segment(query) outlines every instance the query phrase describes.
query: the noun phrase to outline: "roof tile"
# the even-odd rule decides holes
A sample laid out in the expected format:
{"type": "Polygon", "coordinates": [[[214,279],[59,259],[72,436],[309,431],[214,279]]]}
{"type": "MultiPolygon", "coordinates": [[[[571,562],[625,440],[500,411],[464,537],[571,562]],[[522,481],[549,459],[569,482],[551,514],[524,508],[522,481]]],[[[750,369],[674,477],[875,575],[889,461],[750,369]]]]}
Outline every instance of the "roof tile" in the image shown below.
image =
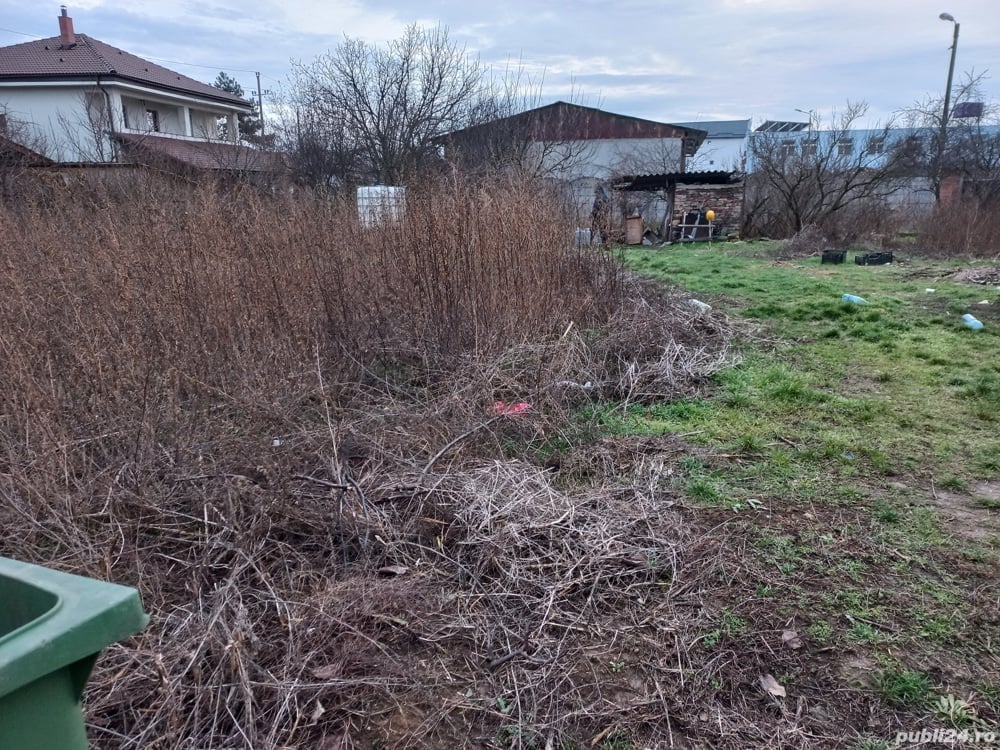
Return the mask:
{"type": "Polygon", "coordinates": [[[195,169],[248,172],[270,172],[281,171],[287,167],[279,153],[254,149],[246,146],[216,141],[195,141],[150,134],[130,134],[122,133],[115,137],[126,146],[132,157],[142,161],[165,158],[195,169]]]}
{"type": "Polygon", "coordinates": [[[65,48],[58,36],[0,48],[0,82],[42,79],[106,76],[170,90],[179,93],[204,97],[248,109],[251,103],[228,92],[193,79],[83,34],[75,34],[76,44],[65,48]]]}

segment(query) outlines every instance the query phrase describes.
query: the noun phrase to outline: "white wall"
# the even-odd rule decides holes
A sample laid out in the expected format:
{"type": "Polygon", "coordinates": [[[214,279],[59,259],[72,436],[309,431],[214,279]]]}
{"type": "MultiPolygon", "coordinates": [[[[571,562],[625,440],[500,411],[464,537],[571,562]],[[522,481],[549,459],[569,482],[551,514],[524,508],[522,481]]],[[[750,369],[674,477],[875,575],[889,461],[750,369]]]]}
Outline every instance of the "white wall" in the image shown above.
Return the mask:
{"type": "Polygon", "coordinates": [[[131,97],[122,97],[123,106],[128,112],[127,122],[129,130],[144,132],[153,130],[149,127],[147,111],[154,111],[158,114],[159,128],[155,132],[174,135],[187,135],[186,125],[182,106],[155,99],[142,99],[131,97]]]}
{"type": "Polygon", "coordinates": [[[190,111],[192,135],[196,137],[203,137],[218,138],[218,123],[219,113],[211,112],[192,108],[190,111]]]}
{"type": "Polygon", "coordinates": [[[123,107],[128,109],[129,131],[147,132],[146,109],[154,109],[159,113],[160,133],[182,137],[188,135],[185,109],[190,108],[192,129],[190,135],[196,138],[217,137],[217,119],[233,112],[222,105],[197,104],[197,100],[171,99],[168,94],[161,95],[141,93],[118,83],[106,83],[100,88],[91,83],[78,85],[26,86],[0,86],[0,111],[6,111],[14,136],[21,126],[29,135],[24,144],[57,161],[69,162],[108,161],[113,159],[114,150],[107,135],[100,136],[101,131],[107,131],[109,122],[106,105],[98,112],[94,105],[110,100],[110,117],[115,131],[124,131],[123,107]],[[88,116],[87,101],[92,105],[88,116]]]}
{"type": "Polygon", "coordinates": [[[31,133],[31,140],[36,142],[24,144],[33,148],[39,143],[45,144],[39,150],[47,156],[60,161],[90,161],[97,145],[88,117],[85,102],[86,93],[94,88],[68,87],[28,87],[13,89],[0,89],[0,107],[4,108],[13,130],[22,127],[31,133]]]}
{"type": "Polygon", "coordinates": [[[688,157],[686,171],[690,172],[701,171],[740,171],[744,169],[744,159],[746,151],[746,138],[720,138],[716,139],[706,139],[693,157],[688,157]]]}
{"type": "Polygon", "coordinates": [[[633,139],[606,139],[539,144],[535,153],[540,154],[544,169],[551,176],[569,180],[592,179],[602,181],[621,174],[658,173],[680,171],[681,163],[682,143],[680,139],[663,139],[637,138],[633,139]]]}
{"type": "Polygon", "coordinates": [[[655,174],[681,171],[682,140],[677,138],[665,139],[636,138],[592,140],[553,144],[541,144],[536,147],[535,158],[540,159],[548,177],[564,181],[568,199],[575,204],[581,226],[589,226],[596,185],[623,174],[655,174]]]}

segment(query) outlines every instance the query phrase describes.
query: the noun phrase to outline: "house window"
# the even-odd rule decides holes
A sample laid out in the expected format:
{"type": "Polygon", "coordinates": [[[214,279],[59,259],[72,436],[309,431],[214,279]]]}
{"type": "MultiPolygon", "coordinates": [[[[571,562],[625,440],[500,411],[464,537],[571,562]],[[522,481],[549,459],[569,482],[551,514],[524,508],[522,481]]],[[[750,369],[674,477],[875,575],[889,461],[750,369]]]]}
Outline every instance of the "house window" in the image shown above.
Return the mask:
{"type": "Polygon", "coordinates": [[[879,155],[884,153],[885,142],[885,138],[871,138],[867,145],[867,153],[870,155],[879,155]]]}
{"type": "Polygon", "coordinates": [[[129,129],[131,128],[128,107],[125,105],[123,105],[122,110],[123,118],[123,122],[124,128],[129,129]]]}
{"type": "Polygon", "coordinates": [[[160,132],[160,127],[159,115],[156,110],[146,109],[146,129],[150,132],[160,132]]]}
{"type": "Polygon", "coordinates": [[[789,158],[793,156],[795,152],[796,142],[794,139],[786,139],[781,142],[780,146],[779,153],[782,158],[789,158]]]}
{"type": "Polygon", "coordinates": [[[818,152],[818,139],[812,139],[803,142],[802,147],[802,153],[803,157],[815,157],[818,152]]]}
{"type": "Polygon", "coordinates": [[[841,156],[850,156],[853,152],[854,148],[853,139],[849,138],[841,138],[838,142],[838,154],[841,156]]]}

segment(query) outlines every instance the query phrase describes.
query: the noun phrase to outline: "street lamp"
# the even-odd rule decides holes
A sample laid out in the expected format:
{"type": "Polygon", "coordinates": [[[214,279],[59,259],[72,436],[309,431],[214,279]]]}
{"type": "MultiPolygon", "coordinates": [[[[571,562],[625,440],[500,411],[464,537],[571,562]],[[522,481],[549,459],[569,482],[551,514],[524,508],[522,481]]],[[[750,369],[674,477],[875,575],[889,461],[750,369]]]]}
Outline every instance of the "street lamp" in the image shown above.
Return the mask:
{"type": "Polygon", "coordinates": [[[955,62],[960,25],[950,13],[941,13],[939,16],[940,19],[954,24],[953,43],[951,47],[951,53],[945,94],[941,128],[942,142],[944,142],[949,115],[949,108],[955,62]]]}
{"type": "Polygon", "coordinates": [[[935,193],[936,200],[940,203],[941,197],[940,192],[944,174],[944,163],[947,140],[947,127],[950,111],[950,98],[960,25],[950,13],[940,13],[939,18],[944,21],[953,23],[954,29],[949,68],[942,115],[937,158],[935,193]]]}
{"type": "Polygon", "coordinates": [[[808,111],[797,108],[794,108],[794,111],[802,113],[807,114],[808,118],[808,128],[811,133],[813,118],[813,110],[808,110],[808,111]]]}

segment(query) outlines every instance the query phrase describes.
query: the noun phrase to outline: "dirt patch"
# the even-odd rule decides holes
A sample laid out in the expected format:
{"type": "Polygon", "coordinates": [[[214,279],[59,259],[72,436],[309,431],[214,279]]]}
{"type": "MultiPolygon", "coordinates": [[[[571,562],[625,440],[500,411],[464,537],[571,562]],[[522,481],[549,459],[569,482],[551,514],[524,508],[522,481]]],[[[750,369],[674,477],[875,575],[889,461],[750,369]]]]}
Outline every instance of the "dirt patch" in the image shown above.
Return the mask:
{"type": "Polygon", "coordinates": [[[982,482],[973,487],[972,493],[975,498],[988,501],[1000,502],[1000,480],[987,481],[982,482]]]}
{"type": "Polygon", "coordinates": [[[978,499],[995,500],[1000,499],[1000,482],[986,482],[974,488],[972,496],[941,490],[932,490],[933,503],[942,514],[947,530],[957,536],[970,540],[986,542],[1000,535],[1000,514],[976,503],[978,499]]]}
{"type": "Polygon", "coordinates": [[[850,688],[870,690],[876,687],[876,678],[879,668],[878,663],[867,654],[847,654],[840,663],[838,669],[839,675],[844,684],[850,688]]]}

